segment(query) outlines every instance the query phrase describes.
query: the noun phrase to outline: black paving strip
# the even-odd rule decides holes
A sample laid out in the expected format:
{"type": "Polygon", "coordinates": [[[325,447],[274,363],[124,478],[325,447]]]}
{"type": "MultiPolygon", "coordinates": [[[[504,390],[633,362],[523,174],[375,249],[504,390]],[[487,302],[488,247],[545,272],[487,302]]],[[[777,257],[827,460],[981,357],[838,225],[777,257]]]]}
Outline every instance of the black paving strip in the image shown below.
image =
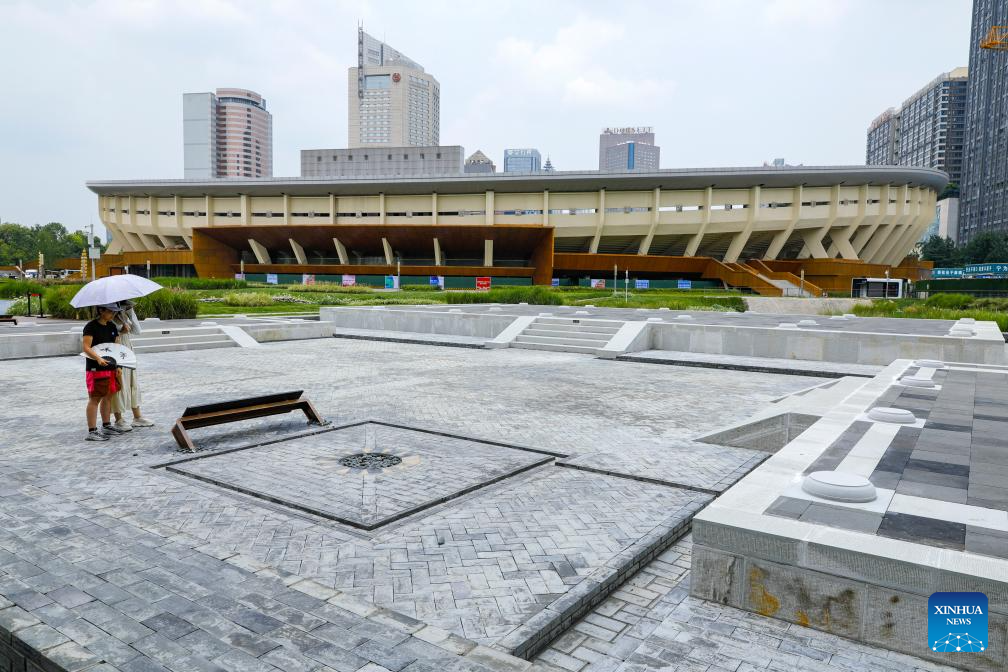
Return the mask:
{"type": "Polygon", "coordinates": [[[849,376],[868,378],[873,378],[875,374],[869,374],[811,369],[794,369],[762,365],[752,365],[737,363],[689,360],[679,360],[636,357],[632,355],[621,355],[614,360],[639,363],[671,365],[676,366],[700,368],[707,368],[799,376],[829,378],[841,378],[849,376]]]}
{"type": "Polygon", "coordinates": [[[907,514],[888,512],[883,518],[876,535],[917,543],[963,551],[965,548],[965,540],[966,528],[965,524],[946,521],[907,514]]]}

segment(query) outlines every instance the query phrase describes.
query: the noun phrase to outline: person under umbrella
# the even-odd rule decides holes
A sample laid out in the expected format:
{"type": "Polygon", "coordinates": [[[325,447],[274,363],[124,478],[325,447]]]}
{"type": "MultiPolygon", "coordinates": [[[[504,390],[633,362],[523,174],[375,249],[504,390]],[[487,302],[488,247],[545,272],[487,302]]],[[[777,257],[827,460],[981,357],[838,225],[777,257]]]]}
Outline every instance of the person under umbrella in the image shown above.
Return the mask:
{"type": "Polygon", "coordinates": [[[108,441],[111,435],[123,434],[121,430],[115,428],[111,421],[111,397],[118,391],[120,384],[115,361],[111,358],[106,359],[92,348],[105,343],[119,343],[119,330],[111,320],[119,310],[118,304],[98,305],[98,317],[86,324],[83,330],[83,350],[86,356],[86,384],[89,396],[86,412],[88,427],[87,441],[108,441]],[[100,411],[103,425],[98,429],[97,418],[100,411]]]}
{"type": "MultiPolygon", "coordinates": [[[[151,427],[154,423],[142,416],[140,407],[141,396],[136,369],[120,368],[122,383],[120,388],[111,400],[111,410],[115,420],[114,427],[126,433],[136,427],[151,427]],[[132,411],[132,423],[124,418],[126,411],[132,411]]],[[[113,322],[119,330],[120,338],[119,342],[132,350],[133,346],[131,335],[141,333],[141,326],[134,309],[134,304],[127,299],[119,303],[121,310],[115,314],[113,322]]]]}

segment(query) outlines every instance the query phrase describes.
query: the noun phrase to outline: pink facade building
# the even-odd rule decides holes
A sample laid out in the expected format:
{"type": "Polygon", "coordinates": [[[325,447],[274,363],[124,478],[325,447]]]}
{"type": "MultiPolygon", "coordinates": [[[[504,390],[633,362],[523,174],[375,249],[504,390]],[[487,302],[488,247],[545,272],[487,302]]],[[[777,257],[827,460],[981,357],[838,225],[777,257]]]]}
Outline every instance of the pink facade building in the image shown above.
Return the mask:
{"type": "Polygon", "coordinates": [[[238,177],[245,178],[272,177],[272,117],[265,107],[265,100],[257,93],[245,89],[229,88],[218,88],[215,93],[187,93],[183,95],[184,155],[185,178],[196,179],[238,177]]]}

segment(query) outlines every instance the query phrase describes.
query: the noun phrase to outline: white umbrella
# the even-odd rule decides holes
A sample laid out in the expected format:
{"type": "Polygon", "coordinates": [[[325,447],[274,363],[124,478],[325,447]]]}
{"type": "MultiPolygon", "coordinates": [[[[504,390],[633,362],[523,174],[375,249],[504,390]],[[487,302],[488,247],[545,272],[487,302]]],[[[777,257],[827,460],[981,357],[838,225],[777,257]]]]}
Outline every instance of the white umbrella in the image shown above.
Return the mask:
{"type": "Polygon", "coordinates": [[[72,306],[77,308],[110,304],[147,295],[162,288],[159,284],[137,275],[127,274],[121,274],[102,278],[92,281],[80,289],[70,302],[72,306]]]}

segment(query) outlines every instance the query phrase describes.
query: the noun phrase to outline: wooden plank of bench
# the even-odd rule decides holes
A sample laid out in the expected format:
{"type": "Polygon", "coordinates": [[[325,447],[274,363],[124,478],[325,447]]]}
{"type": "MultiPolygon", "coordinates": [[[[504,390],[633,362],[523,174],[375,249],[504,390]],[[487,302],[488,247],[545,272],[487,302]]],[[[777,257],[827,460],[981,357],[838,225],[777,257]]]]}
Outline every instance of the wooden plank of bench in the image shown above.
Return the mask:
{"type": "Polygon", "coordinates": [[[223,403],[186,408],[187,413],[195,409],[221,409],[189,415],[185,415],[177,420],[172,430],[172,434],[181,448],[190,452],[195,452],[195,447],[188,433],[189,429],[212,426],[254,418],[288,413],[299,410],[304,412],[309,422],[321,425],[327,424],[308,399],[292,399],[286,398],[282,400],[255,404],[243,407],[235,405],[242,401],[257,401],[270,398],[287,397],[292,393],[284,393],[280,395],[272,395],[244,400],[235,400],[223,403]]]}

